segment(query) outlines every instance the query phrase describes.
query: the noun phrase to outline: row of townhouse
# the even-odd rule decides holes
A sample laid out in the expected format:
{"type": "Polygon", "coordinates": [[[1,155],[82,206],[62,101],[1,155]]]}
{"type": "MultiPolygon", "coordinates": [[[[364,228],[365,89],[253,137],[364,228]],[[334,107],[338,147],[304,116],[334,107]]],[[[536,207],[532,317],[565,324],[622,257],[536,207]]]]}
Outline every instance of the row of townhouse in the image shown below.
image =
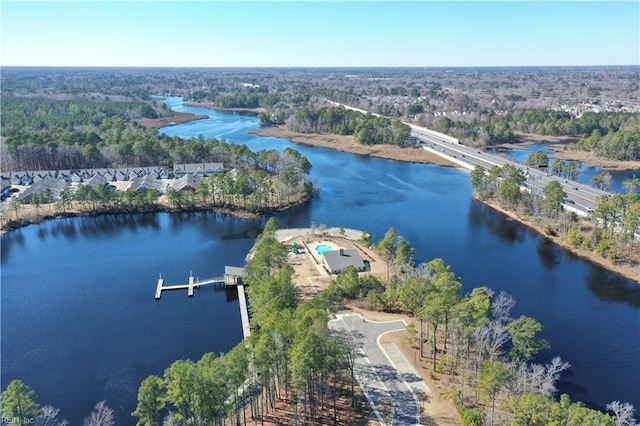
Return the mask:
{"type": "Polygon", "coordinates": [[[115,168],[66,170],[27,171],[5,172],[0,174],[2,182],[12,185],[21,185],[26,186],[31,185],[39,181],[51,178],[57,179],[63,182],[68,182],[83,183],[98,175],[104,177],[106,181],[132,181],[140,177],[151,176],[156,179],[162,179],[179,178],[185,175],[190,174],[196,175],[202,177],[210,176],[224,172],[224,168],[223,163],[197,163],[193,164],[175,164],[173,168],[163,167],[165,166],[145,167],[115,168]]]}
{"type": "Polygon", "coordinates": [[[222,163],[198,163],[196,164],[175,164],[173,168],[157,167],[148,167],[105,169],[68,170],[50,171],[0,173],[0,179],[3,200],[9,197],[16,190],[14,186],[26,187],[18,193],[18,199],[24,203],[29,203],[35,194],[44,195],[48,193],[55,199],[59,199],[59,194],[67,183],[71,183],[75,189],[78,185],[88,185],[92,187],[101,185],[110,189],[133,190],[155,190],[161,194],[165,193],[169,187],[179,191],[194,190],[201,178],[223,173],[224,168],[222,163]]]}

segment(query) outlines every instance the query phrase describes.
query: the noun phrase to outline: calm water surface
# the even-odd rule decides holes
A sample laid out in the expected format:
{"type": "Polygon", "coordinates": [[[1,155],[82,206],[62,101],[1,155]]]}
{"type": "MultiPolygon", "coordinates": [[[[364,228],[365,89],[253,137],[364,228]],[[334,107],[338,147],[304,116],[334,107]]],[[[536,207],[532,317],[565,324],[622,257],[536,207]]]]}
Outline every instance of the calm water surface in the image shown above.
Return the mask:
{"type": "MultiPolygon", "coordinates": [[[[136,424],[128,415],[134,409],[139,382],[150,374],[160,374],[177,358],[198,359],[206,351],[226,351],[242,338],[236,294],[202,289],[190,300],[184,292],[166,293],[158,303],[152,298],[160,271],[168,283],[185,283],[190,271],[201,278],[220,275],[225,264],[240,265],[264,221],[240,219],[218,214],[200,213],[175,215],[165,214],[66,219],[31,226],[2,237],[2,385],[19,376],[39,393],[41,402],[60,407],[62,416],[79,425],[95,403],[104,398],[116,411],[118,424],[136,424]]],[[[513,314],[533,316],[545,326],[543,334],[553,346],[539,357],[542,362],[557,354],[573,365],[562,377],[561,391],[600,409],[611,400],[629,401],[640,408],[640,286],[575,257],[513,221],[471,200],[468,174],[460,170],[356,156],[320,148],[297,146],[286,140],[253,136],[245,132],[258,127],[256,117],[181,106],[178,98],[168,100],[175,109],[210,115],[209,119],[161,129],[169,135],[214,137],[248,145],[253,150],[294,147],[309,157],[313,165],[312,178],[321,192],[310,204],[277,216],[282,227],[307,226],[311,223],[368,230],[377,241],[391,225],[415,247],[419,262],[441,256],[460,277],[467,291],[482,285],[513,294],[517,301],[513,314]]]]}

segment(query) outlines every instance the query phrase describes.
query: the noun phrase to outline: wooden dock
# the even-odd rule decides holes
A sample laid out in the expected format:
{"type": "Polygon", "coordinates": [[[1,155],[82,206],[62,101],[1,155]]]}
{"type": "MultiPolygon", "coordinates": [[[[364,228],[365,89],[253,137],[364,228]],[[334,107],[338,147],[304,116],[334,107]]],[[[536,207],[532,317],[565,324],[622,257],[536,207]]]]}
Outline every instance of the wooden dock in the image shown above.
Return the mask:
{"type": "Polygon", "coordinates": [[[161,277],[160,279],[159,277],[156,290],[155,297],[156,300],[160,299],[164,281],[161,277]]]}
{"type": "Polygon", "coordinates": [[[246,340],[250,335],[250,329],[249,316],[245,291],[242,279],[242,268],[225,266],[225,275],[222,277],[211,278],[203,281],[201,281],[190,274],[187,284],[164,286],[164,279],[160,276],[157,282],[155,297],[156,301],[160,299],[163,291],[178,290],[187,290],[188,297],[192,297],[194,293],[194,289],[206,285],[233,286],[237,287],[238,296],[240,308],[243,335],[246,340]]]}
{"type": "Polygon", "coordinates": [[[164,279],[160,278],[158,280],[157,286],[156,288],[155,299],[159,300],[163,291],[180,290],[187,290],[188,297],[192,297],[194,294],[194,289],[206,285],[225,285],[224,277],[220,277],[208,279],[203,281],[197,280],[191,274],[188,281],[188,284],[175,285],[167,286],[164,285],[164,279]]]}
{"type": "Polygon", "coordinates": [[[241,319],[244,339],[249,338],[250,334],[250,330],[248,310],[246,300],[245,292],[243,283],[236,286],[237,287],[239,303],[240,307],[241,319]]]}

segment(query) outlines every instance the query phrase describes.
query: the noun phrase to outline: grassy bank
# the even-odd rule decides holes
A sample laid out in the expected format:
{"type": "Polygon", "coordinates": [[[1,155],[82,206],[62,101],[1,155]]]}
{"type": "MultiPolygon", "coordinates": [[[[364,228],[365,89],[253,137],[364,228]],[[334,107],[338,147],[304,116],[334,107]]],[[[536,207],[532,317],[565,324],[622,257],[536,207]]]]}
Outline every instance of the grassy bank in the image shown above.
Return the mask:
{"type": "Polygon", "coordinates": [[[420,147],[403,148],[393,145],[363,145],[356,142],[353,136],[330,134],[306,134],[294,132],[283,126],[256,129],[249,132],[262,136],[285,138],[289,139],[293,142],[298,144],[328,148],[359,155],[417,163],[433,164],[441,166],[454,166],[454,164],[420,147]]]}
{"type": "MultiPolygon", "coordinates": [[[[521,216],[502,207],[488,200],[477,200],[526,226],[534,230],[546,239],[549,240],[573,253],[579,257],[586,259],[608,270],[612,271],[621,275],[640,284],[640,253],[637,253],[629,259],[625,259],[622,263],[614,263],[594,252],[586,249],[574,247],[560,236],[551,236],[544,232],[544,224],[535,222],[529,217],[521,216]]],[[[583,221],[581,228],[590,230],[594,225],[590,222],[583,221]]]]}

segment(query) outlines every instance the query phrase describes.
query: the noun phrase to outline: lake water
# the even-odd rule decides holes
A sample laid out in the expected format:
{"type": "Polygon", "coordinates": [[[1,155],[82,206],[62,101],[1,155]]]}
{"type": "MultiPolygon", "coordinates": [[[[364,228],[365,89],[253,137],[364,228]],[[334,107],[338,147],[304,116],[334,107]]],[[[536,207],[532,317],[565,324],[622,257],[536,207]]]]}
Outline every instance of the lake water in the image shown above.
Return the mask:
{"type": "MultiPolygon", "coordinates": [[[[159,272],[168,284],[186,283],[190,271],[202,278],[221,275],[223,265],[240,265],[265,220],[249,220],[211,213],[181,214],[156,214],[56,220],[15,231],[2,237],[2,386],[19,377],[40,394],[39,401],[61,408],[61,416],[78,425],[102,398],[116,411],[118,425],[136,424],[129,414],[135,408],[138,385],[149,374],[161,375],[175,358],[199,359],[205,351],[224,352],[242,339],[237,294],[201,288],[191,300],[183,291],[164,293],[158,303],[153,297],[159,272]]],[[[284,139],[258,137],[245,132],[258,127],[257,119],[249,115],[222,113],[203,108],[182,107],[178,98],[168,100],[176,110],[209,115],[208,119],[161,129],[169,135],[214,137],[248,145],[252,150],[297,148],[313,163],[311,176],[320,192],[310,204],[276,215],[282,227],[308,226],[312,223],[368,230],[377,241],[391,225],[414,246],[419,262],[441,256],[463,280],[465,292],[482,285],[514,295],[517,302],[513,314],[533,316],[545,326],[543,334],[553,347],[539,356],[542,362],[557,354],[573,365],[560,382],[561,391],[600,409],[611,400],[628,401],[640,408],[640,286],[578,258],[548,242],[525,227],[472,200],[468,173],[457,169],[363,157],[320,148],[296,145],[284,139]]]]}

